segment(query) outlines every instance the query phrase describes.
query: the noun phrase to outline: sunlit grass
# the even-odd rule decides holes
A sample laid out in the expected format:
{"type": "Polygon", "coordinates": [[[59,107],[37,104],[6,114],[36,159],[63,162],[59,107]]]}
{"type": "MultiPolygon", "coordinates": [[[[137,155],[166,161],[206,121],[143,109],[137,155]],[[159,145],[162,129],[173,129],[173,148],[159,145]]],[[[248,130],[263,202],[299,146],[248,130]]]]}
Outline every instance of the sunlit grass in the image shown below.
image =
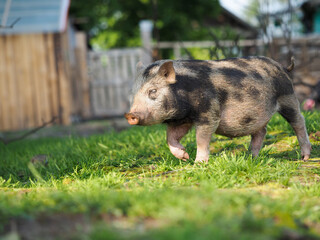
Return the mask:
{"type": "MultiPolygon", "coordinates": [[[[72,232],[74,236],[92,239],[104,239],[108,235],[110,239],[258,239],[271,239],[283,237],[291,233],[304,237],[319,236],[320,206],[319,198],[320,192],[319,173],[320,139],[312,139],[313,151],[309,162],[300,161],[300,149],[296,138],[291,128],[279,115],[275,115],[268,126],[268,133],[259,157],[253,158],[248,151],[250,136],[231,140],[220,136],[213,136],[210,148],[211,153],[208,165],[195,165],[194,160],[196,152],[195,131],[191,131],[182,141],[190,155],[191,159],[186,162],[177,159],[171,155],[165,140],[165,126],[133,127],[119,133],[115,132],[83,138],[77,137],[25,140],[7,145],[0,145],[0,227],[0,233],[8,229],[8,223],[16,220],[45,219],[51,216],[85,216],[86,221],[78,224],[90,226],[91,231],[85,231],[81,228],[72,232]],[[46,161],[30,160],[39,155],[46,155],[46,161]]],[[[306,121],[309,133],[319,131],[320,112],[305,113],[306,121]]]]}

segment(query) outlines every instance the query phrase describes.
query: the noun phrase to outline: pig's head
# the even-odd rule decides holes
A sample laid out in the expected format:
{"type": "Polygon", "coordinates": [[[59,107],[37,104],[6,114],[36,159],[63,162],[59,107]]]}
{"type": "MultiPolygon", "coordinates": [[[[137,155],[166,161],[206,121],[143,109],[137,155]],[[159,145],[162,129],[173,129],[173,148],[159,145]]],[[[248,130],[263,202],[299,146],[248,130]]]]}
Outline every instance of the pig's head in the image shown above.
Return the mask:
{"type": "Polygon", "coordinates": [[[125,117],[130,125],[149,125],[161,123],[174,115],[175,109],[169,106],[174,106],[174,97],[169,86],[176,83],[176,76],[172,61],[167,61],[159,65],[151,65],[145,69],[141,65],[137,65],[137,75],[135,83],[133,102],[131,106],[130,112],[125,114],[125,117]]]}

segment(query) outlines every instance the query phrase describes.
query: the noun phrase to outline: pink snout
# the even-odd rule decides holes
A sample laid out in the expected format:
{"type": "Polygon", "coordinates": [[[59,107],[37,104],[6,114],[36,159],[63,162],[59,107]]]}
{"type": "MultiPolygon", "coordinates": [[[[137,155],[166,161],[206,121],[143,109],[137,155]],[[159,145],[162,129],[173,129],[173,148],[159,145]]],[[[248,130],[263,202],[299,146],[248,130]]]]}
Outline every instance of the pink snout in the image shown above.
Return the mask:
{"type": "Polygon", "coordinates": [[[124,115],[130,125],[138,125],[140,120],[139,116],[135,113],[125,113],[125,115],[124,115]]]}

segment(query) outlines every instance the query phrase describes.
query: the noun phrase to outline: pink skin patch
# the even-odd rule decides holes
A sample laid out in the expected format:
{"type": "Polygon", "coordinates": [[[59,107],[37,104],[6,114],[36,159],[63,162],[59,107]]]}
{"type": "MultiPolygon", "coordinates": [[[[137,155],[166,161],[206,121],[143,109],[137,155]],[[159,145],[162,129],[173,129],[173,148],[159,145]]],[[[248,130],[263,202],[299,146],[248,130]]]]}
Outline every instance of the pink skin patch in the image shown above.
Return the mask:
{"type": "Polygon", "coordinates": [[[311,144],[305,144],[307,145],[303,147],[302,150],[301,155],[302,153],[302,158],[305,162],[306,161],[310,158],[311,147],[311,144]]]}
{"type": "Polygon", "coordinates": [[[178,143],[174,143],[172,144],[168,143],[169,147],[169,148],[171,152],[175,157],[184,161],[188,160],[189,158],[189,156],[187,152],[186,152],[184,147],[179,143],[177,144],[178,143]]]}
{"type": "Polygon", "coordinates": [[[168,125],[167,132],[167,142],[170,150],[173,155],[179,159],[183,160],[185,161],[189,159],[189,156],[184,147],[179,142],[183,136],[185,136],[192,126],[192,124],[185,124],[178,126],[174,126],[168,125]]]}
{"type": "Polygon", "coordinates": [[[315,106],[315,101],[312,99],[307,99],[303,106],[303,108],[305,111],[309,111],[313,109],[315,106]]]}
{"type": "Polygon", "coordinates": [[[208,163],[209,158],[209,154],[205,152],[199,152],[198,150],[197,155],[197,156],[195,160],[195,163],[208,163]]]}

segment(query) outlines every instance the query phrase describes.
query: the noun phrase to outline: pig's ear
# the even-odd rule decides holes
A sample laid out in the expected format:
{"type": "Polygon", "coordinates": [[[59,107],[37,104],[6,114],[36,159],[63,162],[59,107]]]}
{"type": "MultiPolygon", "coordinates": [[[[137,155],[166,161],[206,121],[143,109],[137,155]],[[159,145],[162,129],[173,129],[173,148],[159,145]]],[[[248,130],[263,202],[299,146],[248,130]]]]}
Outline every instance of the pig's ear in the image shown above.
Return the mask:
{"type": "Polygon", "coordinates": [[[141,61],[139,61],[136,65],[136,71],[139,72],[145,68],[145,67],[141,61]]]}
{"type": "Polygon", "coordinates": [[[165,78],[167,83],[169,84],[173,84],[176,83],[176,76],[172,61],[168,61],[168,62],[163,63],[160,68],[159,71],[160,76],[164,77],[165,78]]]}

